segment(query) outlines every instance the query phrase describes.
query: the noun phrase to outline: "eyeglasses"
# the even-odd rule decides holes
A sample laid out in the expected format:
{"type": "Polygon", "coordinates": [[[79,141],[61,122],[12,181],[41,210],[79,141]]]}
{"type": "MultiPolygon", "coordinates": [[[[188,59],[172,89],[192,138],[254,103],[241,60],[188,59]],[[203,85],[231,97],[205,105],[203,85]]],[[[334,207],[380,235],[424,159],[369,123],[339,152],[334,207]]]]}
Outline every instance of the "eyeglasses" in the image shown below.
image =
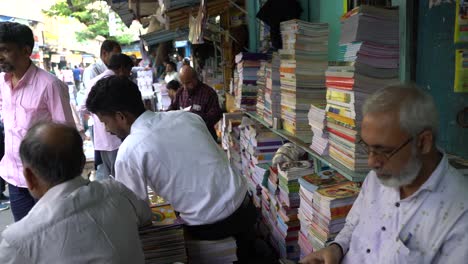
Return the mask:
{"type": "Polygon", "coordinates": [[[383,157],[388,161],[390,158],[396,154],[407,145],[414,139],[414,137],[410,137],[398,147],[392,150],[381,149],[374,147],[370,146],[361,139],[358,143],[358,144],[365,153],[369,155],[372,153],[376,156],[383,157]]]}

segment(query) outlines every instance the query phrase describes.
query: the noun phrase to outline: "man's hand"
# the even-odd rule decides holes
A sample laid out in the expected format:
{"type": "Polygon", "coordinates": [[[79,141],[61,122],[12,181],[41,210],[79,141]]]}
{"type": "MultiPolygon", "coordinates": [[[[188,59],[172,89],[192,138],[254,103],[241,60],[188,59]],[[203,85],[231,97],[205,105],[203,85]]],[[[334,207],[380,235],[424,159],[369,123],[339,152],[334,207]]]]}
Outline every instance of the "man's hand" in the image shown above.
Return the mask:
{"type": "Polygon", "coordinates": [[[299,261],[299,263],[310,264],[337,264],[341,261],[342,255],[341,249],[337,244],[333,244],[331,245],[318,251],[312,253],[307,256],[299,261]]]}

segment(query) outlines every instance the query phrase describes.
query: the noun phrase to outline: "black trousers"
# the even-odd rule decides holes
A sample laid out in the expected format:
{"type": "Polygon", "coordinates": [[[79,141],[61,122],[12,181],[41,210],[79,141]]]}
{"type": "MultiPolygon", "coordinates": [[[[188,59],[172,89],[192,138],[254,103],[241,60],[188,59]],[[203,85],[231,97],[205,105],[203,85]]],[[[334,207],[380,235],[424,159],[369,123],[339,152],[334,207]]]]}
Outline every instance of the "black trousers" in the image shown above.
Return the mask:
{"type": "Polygon", "coordinates": [[[225,219],[212,224],[193,226],[186,226],[185,229],[192,238],[199,240],[220,240],[231,236],[235,238],[237,246],[237,251],[238,263],[247,263],[251,257],[255,256],[255,242],[256,238],[255,225],[257,211],[251,199],[247,193],[245,200],[237,210],[230,216],[225,219]]]}

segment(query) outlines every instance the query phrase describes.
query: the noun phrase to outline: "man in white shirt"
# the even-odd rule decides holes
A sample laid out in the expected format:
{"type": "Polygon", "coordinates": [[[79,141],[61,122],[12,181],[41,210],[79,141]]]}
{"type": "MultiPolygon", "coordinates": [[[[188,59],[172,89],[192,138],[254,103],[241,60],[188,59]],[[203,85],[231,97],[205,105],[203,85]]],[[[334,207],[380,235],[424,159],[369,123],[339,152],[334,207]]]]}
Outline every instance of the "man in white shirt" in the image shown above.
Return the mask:
{"type": "Polygon", "coordinates": [[[8,227],[2,234],[3,239],[0,245],[0,264],[24,263],[145,263],[137,227],[151,223],[151,212],[147,204],[138,198],[122,184],[113,180],[98,182],[90,182],[80,177],[85,163],[82,140],[76,129],[61,124],[43,123],[34,126],[29,130],[20,146],[20,156],[24,166],[24,175],[31,195],[39,200],[31,210],[23,219],[8,227]]]}
{"type": "Polygon", "coordinates": [[[306,257],[301,263],[432,263],[466,263],[468,256],[468,178],[464,177],[448,163],[446,155],[436,147],[435,143],[438,126],[437,110],[431,97],[416,87],[405,85],[396,85],[379,90],[368,98],[363,107],[363,117],[361,132],[363,150],[369,154],[368,163],[372,169],[363,184],[362,189],[349,214],[344,227],[331,245],[306,257]]]}
{"type": "Polygon", "coordinates": [[[180,81],[178,76],[178,72],[176,70],[176,66],[174,62],[171,61],[166,64],[166,68],[164,80],[166,84],[173,80],[180,81]]]}
{"type": "Polygon", "coordinates": [[[96,114],[110,132],[124,139],[119,150],[115,166],[116,180],[122,182],[142,199],[148,199],[147,190],[148,185],[157,193],[170,202],[186,223],[188,232],[196,239],[213,240],[234,236],[238,245],[238,257],[241,261],[246,259],[251,255],[255,238],[255,208],[247,193],[247,187],[244,179],[234,173],[224,152],[213,140],[204,122],[198,115],[184,111],[162,112],[153,113],[145,110],[138,87],[129,80],[111,76],[97,83],[90,92],[86,104],[87,109],[96,114]]]}

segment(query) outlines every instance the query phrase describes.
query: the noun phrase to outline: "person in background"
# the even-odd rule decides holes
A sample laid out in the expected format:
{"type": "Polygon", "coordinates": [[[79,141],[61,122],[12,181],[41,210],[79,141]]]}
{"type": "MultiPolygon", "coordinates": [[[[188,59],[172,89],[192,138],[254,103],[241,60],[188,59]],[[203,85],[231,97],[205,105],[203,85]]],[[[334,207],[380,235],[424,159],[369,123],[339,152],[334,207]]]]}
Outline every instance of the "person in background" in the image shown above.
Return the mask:
{"type": "Polygon", "coordinates": [[[171,100],[171,104],[175,99],[177,92],[179,89],[181,85],[180,84],[177,80],[173,80],[169,82],[168,82],[166,86],[168,93],[169,96],[171,100]]]}
{"type": "Polygon", "coordinates": [[[183,89],[179,89],[173,102],[168,109],[168,111],[185,109],[198,115],[201,116],[205,123],[213,138],[217,141],[217,134],[214,126],[222,117],[222,111],[219,104],[217,94],[214,89],[198,80],[197,74],[194,69],[189,66],[182,66],[179,76],[183,89]]]}
{"type": "MultiPolygon", "coordinates": [[[[121,47],[119,43],[115,41],[111,40],[105,40],[102,44],[100,50],[100,57],[96,63],[92,64],[85,69],[82,75],[82,81],[85,91],[92,88],[85,85],[90,82],[94,78],[101,74],[108,69],[107,66],[112,55],[121,53],[121,47]]],[[[102,163],[102,159],[99,151],[95,151],[94,159],[95,169],[102,163]]],[[[94,142],[94,133],[92,136],[93,144],[94,142]]]]}
{"type": "Polygon", "coordinates": [[[176,64],[177,68],[177,71],[178,73],[183,65],[183,58],[179,53],[177,56],[177,66],[176,64]]]}
{"type": "Polygon", "coordinates": [[[363,106],[363,119],[361,127],[361,145],[368,154],[368,164],[371,169],[364,182],[359,195],[346,219],[346,224],[331,245],[304,258],[300,263],[441,263],[466,263],[468,255],[468,193],[468,179],[450,165],[444,152],[435,145],[438,127],[438,118],[436,106],[432,98],[417,87],[406,85],[395,85],[380,90],[368,97],[363,106]]]}
{"type": "Polygon", "coordinates": [[[0,264],[17,263],[145,263],[138,231],[139,226],[149,225],[151,221],[151,212],[147,203],[137,198],[135,194],[117,181],[90,182],[81,177],[85,161],[82,140],[76,129],[62,124],[50,123],[40,123],[30,128],[20,145],[19,151],[24,170],[24,175],[31,195],[38,201],[27,216],[20,221],[9,226],[2,234],[2,241],[0,245],[0,264]]]}
{"type": "MultiPolygon", "coordinates": [[[[104,178],[98,178],[99,180],[108,178],[108,175],[115,175],[114,164],[121,141],[118,137],[107,132],[103,123],[99,121],[97,116],[93,114],[94,124],[93,128],[94,140],[94,146],[95,150],[99,151],[103,162],[99,176],[103,174],[104,178]]],[[[108,69],[85,84],[87,88],[86,93],[86,97],[87,97],[91,89],[97,81],[109,76],[115,75],[127,78],[131,77],[130,76],[133,63],[130,57],[124,54],[114,54],[110,59],[108,65],[108,69]]],[[[86,109],[85,104],[87,100],[83,100],[82,106],[80,108],[81,112],[86,109]]]]}
{"type": "Polygon", "coordinates": [[[29,193],[23,173],[23,169],[18,152],[20,143],[27,131],[33,124],[42,120],[68,123],[74,126],[74,122],[71,111],[68,87],[56,77],[34,65],[30,59],[34,43],[33,32],[28,26],[13,22],[0,22],[0,67],[4,72],[0,74],[0,107],[5,129],[5,154],[0,162],[0,176],[8,182],[10,204],[15,221],[22,219],[35,204],[35,200],[29,193]]]}
{"type": "Polygon", "coordinates": [[[133,191],[142,199],[148,200],[147,186],[166,199],[180,215],[187,224],[188,233],[195,239],[214,240],[234,236],[238,244],[238,255],[241,262],[247,260],[254,248],[255,236],[254,226],[256,210],[248,194],[245,180],[234,173],[225,153],[213,140],[202,119],[197,115],[185,111],[157,112],[145,111],[140,92],[137,86],[129,80],[112,76],[97,82],[89,94],[86,104],[87,108],[98,116],[110,132],[123,139],[116,161],[116,179],[133,191]]]}
{"type": "Polygon", "coordinates": [[[75,64],[73,71],[73,76],[76,89],[78,92],[80,89],[81,75],[81,71],[75,64]]]}
{"type": "Polygon", "coordinates": [[[168,63],[167,61],[165,75],[164,80],[166,84],[173,80],[179,81],[178,72],[175,71],[176,68],[176,64],[173,62],[169,61],[168,63]]]}

